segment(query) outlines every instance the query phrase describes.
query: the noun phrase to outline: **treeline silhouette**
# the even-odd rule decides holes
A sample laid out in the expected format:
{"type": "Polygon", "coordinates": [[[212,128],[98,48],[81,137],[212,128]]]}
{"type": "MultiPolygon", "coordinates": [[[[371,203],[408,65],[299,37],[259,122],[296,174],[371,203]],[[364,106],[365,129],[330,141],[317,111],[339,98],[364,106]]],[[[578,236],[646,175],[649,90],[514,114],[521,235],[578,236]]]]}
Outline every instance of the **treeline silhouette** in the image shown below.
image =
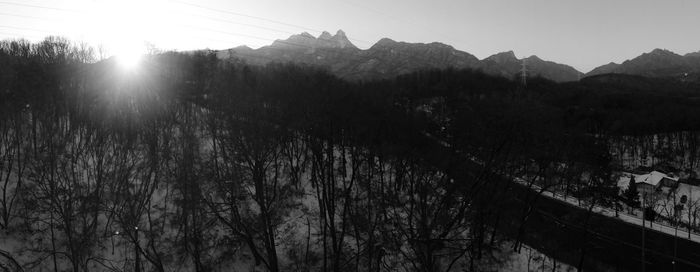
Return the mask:
{"type": "MultiPolygon", "coordinates": [[[[169,271],[177,268],[204,271],[256,268],[271,271],[446,271],[460,267],[474,271],[505,261],[498,253],[507,246],[520,251],[534,203],[544,190],[553,189],[588,200],[589,205],[611,205],[618,196],[612,175],[608,135],[696,129],[694,86],[672,85],[662,93],[624,84],[585,80],[580,83],[558,84],[539,78],[530,79],[526,88],[514,81],[469,70],[428,70],[380,81],[347,82],[314,67],[285,64],[258,66],[217,59],[214,54],[170,52],[145,56],[138,70],[121,70],[114,59],[98,60],[94,49],[59,38],[49,38],[39,43],[8,41],[0,42],[0,228],[5,231],[7,258],[14,258],[27,270],[66,271],[169,271]],[[526,202],[511,206],[513,177],[522,178],[531,190],[518,197],[526,202]]],[[[580,246],[583,253],[589,246],[584,241],[580,246]]]]}

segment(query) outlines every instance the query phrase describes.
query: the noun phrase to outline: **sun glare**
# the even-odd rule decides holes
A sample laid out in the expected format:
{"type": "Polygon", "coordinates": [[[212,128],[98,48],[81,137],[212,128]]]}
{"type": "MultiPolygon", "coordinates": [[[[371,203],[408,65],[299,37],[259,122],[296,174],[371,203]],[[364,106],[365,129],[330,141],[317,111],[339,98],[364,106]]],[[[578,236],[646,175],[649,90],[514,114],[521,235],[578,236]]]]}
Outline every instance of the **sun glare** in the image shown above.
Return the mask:
{"type": "Polygon", "coordinates": [[[145,52],[144,46],[139,46],[138,43],[129,43],[125,44],[115,45],[115,56],[116,60],[120,67],[126,70],[132,71],[138,68],[143,56],[145,52]]]}
{"type": "Polygon", "coordinates": [[[87,33],[91,33],[103,46],[108,55],[114,56],[118,66],[126,71],[138,70],[142,63],[143,56],[146,52],[146,42],[156,38],[163,28],[160,22],[168,17],[158,10],[158,4],[162,4],[159,0],[151,1],[127,0],[116,1],[106,0],[96,0],[88,3],[89,21],[94,23],[85,26],[87,33]]]}

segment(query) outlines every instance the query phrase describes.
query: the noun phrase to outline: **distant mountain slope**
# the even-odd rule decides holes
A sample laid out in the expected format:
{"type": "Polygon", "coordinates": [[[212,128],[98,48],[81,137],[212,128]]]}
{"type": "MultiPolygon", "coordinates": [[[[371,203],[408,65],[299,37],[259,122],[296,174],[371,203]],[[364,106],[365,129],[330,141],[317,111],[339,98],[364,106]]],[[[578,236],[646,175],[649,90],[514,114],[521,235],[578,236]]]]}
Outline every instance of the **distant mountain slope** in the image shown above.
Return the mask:
{"type": "Polygon", "coordinates": [[[683,56],[688,57],[700,57],[700,51],[696,52],[689,53],[683,56]]]}
{"type": "Polygon", "coordinates": [[[509,51],[507,52],[503,52],[492,55],[482,60],[483,66],[484,64],[483,70],[489,74],[500,75],[506,77],[513,77],[520,74],[522,67],[522,61],[516,57],[513,51],[509,51]]]}
{"type": "MultiPolygon", "coordinates": [[[[378,77],[385,78],[408,73],[421,69],[432,68],[446,68],[448,67],[477,69],[481,67],[480,61],[474,56],[468,53],[454,49],[452,46],[440,43],[414,43],[398,42],[387,38],[383,38],[370,48],[361,52],[352,72],[347,77],[352,78],[357,78],[378,77]]],[[[345,74],[340,77],[346,77],[345,74]]]]}
{"type": "Polygon", "coordinates": [[[597,67],[592,70],[588,73],[587,72],[586,76],[592,76],[596,75],[614,73],[614,71],[621,65],[613,62],[610,62],[610,63],[597,67]]]}
{"type": "Polygon", "coordinates": [[[545,61],[534,55],[523,59],[518,59],[515,55],[513,51],[509,51],[492,55],[483,60],[484,67],[484,71],[490,74],[500,75],[508,78],[522,75],[523,64],[525,66],[528,76],[539,76],[559,82],[574,81],[578,80],[583,74],[570,66],[549,61],[545,61]]]}
{"type": "Polygon", "coordinates": [[[655,49],[652,51],[641,55],[633,59],[625,61],[621,64],[612,63],[598,67],[586,74],[588,76],[611,73],[638,75],[649,77],[663,77],[683,79],[689,76],[700,72],[700,52],[692,53],[682,56],[668,50],[662,49],[655,49]]]}
{"type": "MultiPolygon", "coordinates": [[[[228,58],[232,57],[242,59],[252,64],[263,64],[271,62],[290,62],[322,66],[340,77],[352,80],[388,78],[422,69],[439,68],[462,68],[481,69],[487,73],[511,78],[519,73],[523,60],[518,60],[512,52],[501,53],[490,57],[482,61],[467,52],[461,51],[442,43],[415,43],[399,42],[386,38],[380,40],[370,48],[366,50],[362,50],[353,45],[341,29],[334,35],[324,31],[318,38],[306,32],[291,36],[285,40],[277,40],[270,45],[255,49],[243,46],[216,52],[219,58],[228,58]]],[[[569,66],[541,60],[534,56],[526,59],[530,76],[538,75],[556,81],[573,81],[578,79],[580,72],[569,66]]]]}

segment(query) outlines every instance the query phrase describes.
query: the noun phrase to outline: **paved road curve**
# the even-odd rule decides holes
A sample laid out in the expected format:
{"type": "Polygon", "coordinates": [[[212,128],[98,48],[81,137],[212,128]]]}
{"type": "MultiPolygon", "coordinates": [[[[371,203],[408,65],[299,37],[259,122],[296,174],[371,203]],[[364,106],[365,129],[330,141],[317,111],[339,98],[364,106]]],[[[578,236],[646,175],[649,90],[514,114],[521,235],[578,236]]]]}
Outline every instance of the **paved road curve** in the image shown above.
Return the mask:
{"type": "MultiPolygon", "coordinates": [[[[525,243],[541,252],[558,260],[573,266],[577,266],[585,247],[584,271],[642,271],[642,227],[600,214],[592,213],[559,200],[542,196],[535,202],[534,211],[526,223],[525,243]],[[587,216],[591,216],[587,230],[583,226],[587,216]]],[[[649,271],[700,271],[700,244],[663,233],[647,229],[644,232],[645,263],[644,270],[649,271]]],[[[467,183],[481,167],[477,164],[456,154],[450,147],[433,139],[425,148],[425,159],[442,169],[458,182],[467,183]]],[[[499,229],[507,235],[515,237],[522,215],[525,199],[536,192],[520,184],[513,182],[504,206],[511,207],[504,210],[505,224],[499,225],[499,229]]]]}

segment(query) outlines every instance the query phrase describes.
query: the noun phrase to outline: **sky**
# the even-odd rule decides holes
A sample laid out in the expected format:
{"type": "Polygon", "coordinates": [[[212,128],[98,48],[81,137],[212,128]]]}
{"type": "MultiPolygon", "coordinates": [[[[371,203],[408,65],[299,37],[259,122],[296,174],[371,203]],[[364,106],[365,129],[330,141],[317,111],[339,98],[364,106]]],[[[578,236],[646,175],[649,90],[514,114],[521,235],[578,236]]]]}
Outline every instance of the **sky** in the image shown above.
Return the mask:
{"type": "Polygon", "coordinates": [[[324,30],[333,33],[341,28],[356,46],[365,49],[384,37],[407,42],[442,42],[472,54],[481,59],[500,52],[512,50],[521,58],[536,55],[540,58],[570,65],[584,72],[610,62],[621,62],[657,48],[667,49],[682,54],[700,51],[700,1],[695,0],[417,0],[127,0],[0,0],[0,38],[25,38],[35,42],[48,35],[59,35],[93,44],[100,44],[109,53],[142,45],[145,41],[163,50],[222,49],[245,45],[255,48],[269,44],[276,39],[284,39],[293,34],[304,32],[317,36],[324,30]]]}

